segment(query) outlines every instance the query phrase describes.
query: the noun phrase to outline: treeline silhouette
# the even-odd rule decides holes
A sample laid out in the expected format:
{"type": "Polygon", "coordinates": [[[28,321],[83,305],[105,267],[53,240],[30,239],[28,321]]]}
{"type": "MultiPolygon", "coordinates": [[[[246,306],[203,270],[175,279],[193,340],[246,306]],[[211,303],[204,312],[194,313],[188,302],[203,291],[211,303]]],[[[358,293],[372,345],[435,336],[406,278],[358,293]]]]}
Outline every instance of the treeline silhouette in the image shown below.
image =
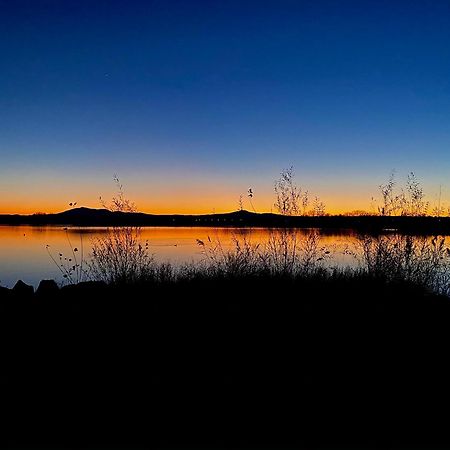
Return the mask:
{"type": "Polygon", "coordinates": [[[412,216],[300,216],[291,216],[267,213],[255,213],[243,210],[230,213],[202,215],[159,215],[131,212],[112,211],[105,209],[93,209],[81,207],[69,210],[61,213],[28,215],[0,215],[0,224],[13,225],[50,225],[73,226],[180,226],[217,227],[265,227],[284,228],[288,227],[334,229],[352,229],[358,231],[373,231],[377,232],[394,229],[400,231],[425,234],[450,234],[450,217],[412,216]]]}

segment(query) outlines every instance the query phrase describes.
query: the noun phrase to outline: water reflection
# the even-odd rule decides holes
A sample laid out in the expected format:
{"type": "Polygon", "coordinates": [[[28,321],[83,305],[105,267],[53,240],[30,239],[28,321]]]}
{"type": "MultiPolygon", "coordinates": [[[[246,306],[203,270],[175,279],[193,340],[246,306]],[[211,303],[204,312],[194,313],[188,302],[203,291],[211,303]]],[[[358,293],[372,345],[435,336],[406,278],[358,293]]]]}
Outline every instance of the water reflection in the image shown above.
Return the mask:
{"type": "MultiPolygon", "coordinates": [[[[60,253],[65,257],[70,257],[73,248],[83,249],[85,257],[88,258],[91,251],[93,241],[107,232],[107,228],[81,228],[14,226],[0,226],[0,285],[12,287],[18,279],[36,286],[41,279],[52,278],[63,282],[61,274],[47,252],[46,247],[58,261],[60,253]]],[[[143,227],[142,232],[142,240],[148,240],[150,251],[158,262],[170,262],[175,265],[201,261],[205,258],[204,249],[198,245],[198,240],[206,242],[209,238],[213,241],[220,241],[222,247],[225,251],[234,245],[233,240],[237,238],[264,245],[269,242],[271,230],[264,228],[217,228],[195,227],[143,227]]],[[[356,234],[350,230],[328,231],[320,230],[320,245],[330,252],[326,264],[330,266],[357,266],[359,248],[356,234]]],[[[300,236],[309,234],[311,230],[301,229],[296,231],[300,236]]]]}

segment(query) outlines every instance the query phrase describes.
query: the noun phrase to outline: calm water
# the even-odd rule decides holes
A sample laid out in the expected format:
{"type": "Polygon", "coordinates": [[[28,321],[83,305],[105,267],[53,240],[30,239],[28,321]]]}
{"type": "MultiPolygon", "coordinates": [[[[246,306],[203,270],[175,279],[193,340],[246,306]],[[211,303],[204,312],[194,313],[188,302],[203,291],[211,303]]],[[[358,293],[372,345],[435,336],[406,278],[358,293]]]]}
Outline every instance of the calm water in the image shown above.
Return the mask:
{"type": "MultiPolygon", "coordinates": [[[[85,257],[88,258],[94,239],[106,233],[106,229],[98,228],[72,228],[66,229],[62,227],[0,226],[0,285],[11,287],[20,279],[29,284],[37,285],[41,279],[56,279],[59,283],[63,281],[62,275],[48,253],[48,250],[58,261],[60,252],[65,257],[72,257],[71,246],[79,249],[83,248],[85,257]]],[[[173,228],[167,227],[161,228],[149,227],[142,229],[142,238],[148,240],[150,251],[157,261],[164,262],[168,261],[176,265],[191,262],[198,262],[205,258],[201,248],[197,243],[197,239],[207,242],[209,236],[213,241],[219,239],[224,249],[230,248],[234,238],[245,238],[255,243],[265,243],[269,237],[270,229],[190,228],[173,228]]],[[[321,235],[320,246],[325,246],[330,252],[331,257],[327,264],[336,265],[349,265],[354,266],[357,262],[354,257],[345,253],[346,247],[355,248],[356,238],[351,234],[329,234],[321,235]]],[[[308,233],[306,229],[299,233],[308,233]]]]}

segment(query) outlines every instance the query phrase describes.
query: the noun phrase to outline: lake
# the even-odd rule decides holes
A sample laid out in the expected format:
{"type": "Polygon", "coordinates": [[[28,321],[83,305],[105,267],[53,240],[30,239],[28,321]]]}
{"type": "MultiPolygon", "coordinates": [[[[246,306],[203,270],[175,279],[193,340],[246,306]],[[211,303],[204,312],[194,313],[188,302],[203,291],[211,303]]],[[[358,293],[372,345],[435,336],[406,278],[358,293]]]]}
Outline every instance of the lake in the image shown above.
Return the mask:
{"type": "MultiPolygon", "coordinates": [[[[93,241],[107,233],[107,228],[69,228],[54,226],[38,227],[34,226],[0,226],[0,286],[12,287],[20,279],[36,287],[41,279],[53,279],[61,283],[65,280],[51,256],[59,262],[59,255],[73,259],[71,247],[80,250],[76,255],[80,257],[82,248],[85,260],[89,257],[93,241]]],[[[205,259],[205,255],[197,240],[207,243],[220,241],[224,251],[233,247],[233,239],[245,239],[250,242],[265,245],[270,237],[270,229],[259,228],[156,227],[143,227],[141,239],[149,241],[149,250],[157,262],[171,262],[174,266],[192,262],[198,263],[205,259]]],[[[330,251],[328,265],[354,266],[358,263],[354,256],[348,254],[347,249],[356,250],[356,236],[350,232],[321,232],[320,245],[325,247],[330,251]]],[[[296,231],[301,235],[306,235],[310,230],[301,229],[296,231]]]]}

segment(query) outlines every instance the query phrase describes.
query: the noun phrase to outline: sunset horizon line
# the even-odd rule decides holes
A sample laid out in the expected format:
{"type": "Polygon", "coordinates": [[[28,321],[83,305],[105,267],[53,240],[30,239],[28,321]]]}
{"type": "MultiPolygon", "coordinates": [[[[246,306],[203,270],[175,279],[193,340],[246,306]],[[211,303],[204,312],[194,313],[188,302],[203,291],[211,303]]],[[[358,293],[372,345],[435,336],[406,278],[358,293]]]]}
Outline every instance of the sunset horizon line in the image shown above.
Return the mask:
{"type": "MultiPolygon", "coordinates": [[[[239,209],[213,208],[209,211],[205,209],[199,210],[176,212],[172,212],[165,210],[158,210],[138,209],[135,211],[125,211],[123,212],[153,215],[191,215],[195,216],[225,214],[229,214],[239,212],[247,212],[253,214],[266,214],[283,215],[283,214],[274,210],[259,210],[253,211],[247,208],[239,209]]],[[[73,208],[69,207],[65,209],[58,208],[46,210],[32,210],[32,209],[9,211],[4,212],[0,210],[0,215],[21,215],[25,216],[61,214],[72,210],[81,209],[98,210],[96,211],[105,210],[115,212],[105,207],[99,207],[84,205],[85,204],[73,208]]],[[[379,215],[375,212],[371,212],[367,210],[359,209],[352,210],[340,210],[342,211],[331,210],[327,211],[322,215],[327,216],[353,214],[353,213],[360,212],[366,215],[379,215]]],[[[312,214],[305,213],[307,214],[294,214],[300,216],[304,215],[307,216],[312,214]]]]}
{"type": "MultiPolygon", "coordinates": [[[[42,211],[4,212],[0,211],[0,216],[26,216],[49,215],[55,215],[77,210],[86,209],[92,211],[107,211],[111,212],[132,213],[159,216],[197,216],[224,215],[242,212],[258,215],[269,214],[280,216],[310,217],[355,216],[383,216],[379,211],[372,211],[358,208],[347,210],[335,210],[331,209],[326,211],[321,215],[313,214],[311,210],[305,213],[291,214],[283,214],[277,211],[271,210],[257,210],[253,211],[247,208],[239,209],[216,209],[214,208],[210,211],[205,210],[200,212],[178,212],[156,211],[151,211],[143,209],[137,209],[133,211],[115,211],[103,206],[99,207],[80,205],[74,207],[70,207],[66,209],[59,209],[42,211]]],[[[429,216],[433,217],[432,211],[423,214],[423,216],[429,216]]],[[[448,216],[447,212],[443,212],[440,216],[448,216]]],[[[400,216],[403,214],[389,214],[392,216],[400,216]]]]}

